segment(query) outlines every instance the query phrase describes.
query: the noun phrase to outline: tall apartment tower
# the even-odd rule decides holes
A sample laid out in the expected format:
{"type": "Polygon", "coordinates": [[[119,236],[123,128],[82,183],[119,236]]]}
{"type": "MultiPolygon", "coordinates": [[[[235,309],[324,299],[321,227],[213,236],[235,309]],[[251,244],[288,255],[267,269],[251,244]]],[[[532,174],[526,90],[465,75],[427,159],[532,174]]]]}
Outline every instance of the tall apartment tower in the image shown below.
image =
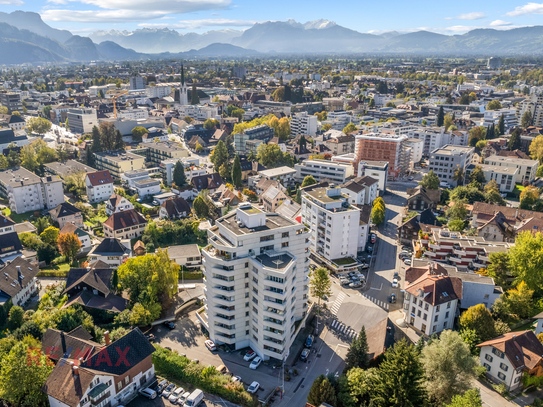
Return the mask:
{"type": "Polygon", "coordinates": [[[180,98],[180,105],[188,105],[188,91],[187,86],[185,80],[184,71],[184,67],[182,64],[181,71],[181,80],[179,92],[180,98]]]}
{"type": "Polygon", "coordinates": [[[208,246],[202,250],[205,280],[205,310],[210,339],[218,343],[230,344],[239,349],[249,346],[264,360],[271,358],[284,359],[295,337],[296,323],[306,317],[309,286],[309,234],[304,231],[304,226],[295,221],[274,213],[266,213],[247,203],[217,220],[215,226],[208,230],[208,246]]]}

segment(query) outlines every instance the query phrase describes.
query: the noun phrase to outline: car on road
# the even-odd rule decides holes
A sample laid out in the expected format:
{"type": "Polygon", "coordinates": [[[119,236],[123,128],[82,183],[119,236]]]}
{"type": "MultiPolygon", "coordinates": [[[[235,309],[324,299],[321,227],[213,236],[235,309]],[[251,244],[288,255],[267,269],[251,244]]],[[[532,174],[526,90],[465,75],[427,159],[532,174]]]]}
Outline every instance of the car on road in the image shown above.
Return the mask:
{"type": "Polygon", "coordinates": [[[305,361],[306,361],[310,353],[310,349],[306,348],[301,352],[300,359],[300,360],[305,361]]]}
{"type": "Polygon", "coordinates": [[[314,341],[314,336],[310,334],[306,339],[305,346],[308,348],[310,348],[312,345],[314,341]]]}
{"type": "Polygon", "coordinates": [[[394,272],[393,279],[399,280],[399,274],[396,270],[396,272],[394,272]]]}
{"type": "Polygon", "coordinates": [[[410,266],[411,264],[411,260],[409,259],[405,259],[404,262],[404,264],[410,266]]]}
{"type": "Polygon", "coordinates": [[[396,303],[396,296],[395,294],[391,294],[390,299],[389,297],[389,302],[392,303],[396,303]]]}
{"type": "Polygon", "coordinates": [[[139,392],[140,394],[149,399],[154,399],[157,397],[157,393],[156,391],[149,388],[143,388],[145,389],[140,389],[139,392]]]}
{"type": "Polygon", "coordinates": [[[157,386],[157,390],[156,390],[158,394],[161,394],[164,389],[168,386],[168,381],[166,380],[162,380],[157,386]]]}
{"type": "Polygon", "coordinates": [[[358,288],[362,286],[362,284],[359,280],[355,281],[349,284],[349,287],[352,288],[358,288]]]}
{"type": "Polygon", "coordinates": [[[249,393],[253,393],[253,394],[260,388],[260,384],[258,382],[254,381],[250,385],[247,390],[249,393]]]}
{"type": "Polygon", "coordinates": [[[262,360],[261,358],[257,356],[251,363],[249,367],[251,369],[256,370],[259,366],[261,364],[262,360]]]}
{"type": "Polygon", "coordinates": [[[168,401],[169,401],[173,404],[176,404],[178,400],[182,395],[185,392],[183,388],[181,387],[179,387],[169,396],[168,401]]]}
{"type": "Polygon", "coordinates": [[[244,359],[246,361],[251,361],[253,359],[257,356],[257,353],[253,350],[251,349],[245,354],[244,359]]]}
{"type": "Polygon", "coordinates": [[[370,236],[371,242],[373,245],[376,241],[376,236],[373,232],[370,236]]]}
{"type": "Polygon", "coordinates": [[[340,278],[340,284],[342,285],[346,285],[350,284],[350,280],[346,278],[340,278]]]}
{"type": "Polygon", "coordinates": [[[408,181],[412,181],[414,179],[411,175],[409,178],[408,176],[408,181]]]}
{"type": "Polygon", "coordinates": [[[397,279],[393,279],[392,283],[392,287],[395,288],[399,287],[398,286],[398,281],[397,279]]]}
{"type": "Polygon", "coordinates": [[[359,269],[363,270],[368,269],[369,269],[369,265],[368,264],[364,264],[360,266],[359,265],[359,269]]]}
{"type": "Polygon", "coordinates": [[[175,329],[175,324],[173,322],[169,321],[166,321],[162,324],[165,326],[169,329],[171,330],[175,329]]]}
{"type": "Polygon", "coordinates": [[[205,346],[211,351],[215,351],[216,349],[216,347],[213,341],[209,340],[206,340],[205,342],[205,346]]]}
{"type": "Polygon", "coordinates": [[[176,387],[176,385],[172,383],[166,387],[162,393],[162,397],[167,398],[175,391],[176,387]]]}

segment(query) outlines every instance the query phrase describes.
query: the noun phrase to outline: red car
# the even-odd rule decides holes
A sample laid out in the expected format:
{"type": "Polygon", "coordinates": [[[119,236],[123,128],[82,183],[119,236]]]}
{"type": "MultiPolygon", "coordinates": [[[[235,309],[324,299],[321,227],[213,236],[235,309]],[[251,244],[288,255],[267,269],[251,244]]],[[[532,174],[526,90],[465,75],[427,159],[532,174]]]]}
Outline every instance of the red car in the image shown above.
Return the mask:
{"type": "Polygon", "coordinates": [[[371,242],[373,245],[376,241],[376,236],[373,232],[370,236],[371,240],[371,242]]]}

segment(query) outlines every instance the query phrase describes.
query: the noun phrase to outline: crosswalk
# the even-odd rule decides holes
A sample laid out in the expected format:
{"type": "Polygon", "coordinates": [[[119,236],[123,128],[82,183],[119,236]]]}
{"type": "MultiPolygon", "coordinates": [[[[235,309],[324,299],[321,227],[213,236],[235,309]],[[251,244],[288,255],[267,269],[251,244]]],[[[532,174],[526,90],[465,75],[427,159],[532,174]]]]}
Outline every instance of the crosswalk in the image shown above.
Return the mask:
{"type": "Polygon", "coordinates": [[[332,314],[335,315],[337,315],[342,303],[346,296],[346,294],[342,292],[340,292],[337,296],[335,300],[330,309],[332,314]]]}
{"type": "Polygon", "coordinates": [[[343,335],[348,339],[356,339],[358,335],[358,333],[349,327],[342,323],[337,320],[334,319],[330,325],[330,329],[334,330],[335,331],[339,334],[343,335]]]}
{"type": "Polygon", "coordinates": [[[382,308],[386,310],[390,309],[389,308],[389,304],[387,302],[379,300],[375,298],[368,295],[369,294],[364,293],[363,296],[377,305],[382,308]]]}

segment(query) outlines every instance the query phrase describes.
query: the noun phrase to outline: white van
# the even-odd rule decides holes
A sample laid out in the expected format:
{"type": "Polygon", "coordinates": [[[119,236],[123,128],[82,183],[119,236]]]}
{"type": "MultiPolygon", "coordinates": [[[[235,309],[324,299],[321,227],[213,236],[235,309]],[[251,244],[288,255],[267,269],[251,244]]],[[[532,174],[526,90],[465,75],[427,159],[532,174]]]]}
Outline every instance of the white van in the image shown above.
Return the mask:
{"type": "Polygon", "coordinates": [[[195,389],[190,395],[185,402],[184,406],[187,407],[195,407],[203,400],[204,394],[202,390],[198,389],[195,389]]]}

